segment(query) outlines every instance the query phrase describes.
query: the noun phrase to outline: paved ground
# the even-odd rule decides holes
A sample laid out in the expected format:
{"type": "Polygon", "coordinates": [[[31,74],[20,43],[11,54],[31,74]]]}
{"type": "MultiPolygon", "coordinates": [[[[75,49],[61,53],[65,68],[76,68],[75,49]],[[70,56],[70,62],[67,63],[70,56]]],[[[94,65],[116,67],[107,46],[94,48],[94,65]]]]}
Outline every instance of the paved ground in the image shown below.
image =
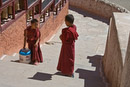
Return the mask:
{"type": "Polygon", "coordinates": [[[130,11],[130,0],[107,0],[110,1],[119,5],[123,7],[124,7],[130,11]]]}
{"type": "MultiPolygon", "coordinates": [[[[30,65],[28,64],[24,64],[16,62],[12,62],[12,60],[17,60],[19,59],[18,54],[15,56],[9,56],[5,57],[1,62],[0,60],[0,87],[106,87],[106,85],[101,72],[100,65],[101,58],[104,53],[105,45],[107,36],[108,26],[103,20],[97,17],[94,17],[90,15],[80,11],[76,10],[75,11],[71,9],[71,10],[68,11],[73,14],[75,17],[75,24],[77,25],[78,31],[80,36],[78,41],[76,43],[76,57],[74,78],[66,77],[59,74],[56,69],[57,64],[61,46],[61,42],[59,39],[60,32],[62,28],[60,30],[55,36],[52,40],[49,41],[50,44],[46,44],[41,46],[42,50],[44,59],[44,63],[41,64],[37,66],[30,65]]],[[[65,25],[61,26],[65,28],[65,25]]]]}

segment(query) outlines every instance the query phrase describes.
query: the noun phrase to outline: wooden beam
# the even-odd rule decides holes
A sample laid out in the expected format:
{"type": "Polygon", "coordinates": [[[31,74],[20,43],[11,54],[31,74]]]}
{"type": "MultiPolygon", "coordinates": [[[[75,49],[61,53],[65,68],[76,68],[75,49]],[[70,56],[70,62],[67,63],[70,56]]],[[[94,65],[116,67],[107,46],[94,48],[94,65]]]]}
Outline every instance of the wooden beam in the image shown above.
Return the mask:
{"type": "Polygon", "coordinates": [[[15,2],[12,2],[12,7],[13,19],[15,19],[15,2]]]}
{"type": "Polygon", "coordinates": [[[41,7],[42,3],[42,0],[40,0],[39,3],[39,14],[41,14],[42,6],[41,7]]]}
{"type": "Polygon", "coordinates": [[[2,32],[1,21],[1,10],[0,13],[0,32],[2,32]]]}
{"type": "Polygon", "coordinates": [[[0,0],[0,8],[2,5],[2,0],[0,0]]]}
{"type": "Polygon", "coordinates": [[[32,17],[34,20],[34,14],[35,16],[34,11],[35,7],[32,7],[32,17]]]}
{"type": "Polygon", "coordinates": [[[28,9],[27,0],[24,0],[24,9],[27,10],[28,9]]]}

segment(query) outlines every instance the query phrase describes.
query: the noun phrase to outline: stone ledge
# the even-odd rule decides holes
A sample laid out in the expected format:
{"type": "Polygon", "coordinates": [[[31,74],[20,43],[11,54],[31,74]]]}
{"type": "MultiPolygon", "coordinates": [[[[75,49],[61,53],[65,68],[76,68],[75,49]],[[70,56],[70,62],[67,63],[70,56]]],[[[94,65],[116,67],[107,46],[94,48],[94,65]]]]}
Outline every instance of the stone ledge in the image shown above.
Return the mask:
{"type": "Polygon", "coordinates": [[[98,0],[96,1],[102,2],[107,5],[111,5],[110,6],[115,8],[119,10],[120,12],[124,12],[129,13],[130,11],[125,8],[121,6],[111,2],[107,0],[98,0]]]}
{"type": "Polygon", "coordinates": [[[130,14],[125,13],[121,14],[123,13],[113,13],[116,26],[119,40],[120,44],[120,45],[122,56],[123,65],[124,65],[125,59],[126,54],[127,50],[128,41],[130,29],[130,23],[129,25],[130,21],[130,14]]]}
{"type": "Polygon", "coordinates": [[[99,16],[104,18],[109,19],[112,17],[112,13],[115,12],[123,12],[128,13],[130,12],[126,9],[120,6],[110,2],[106,0],[79,0],[81,1],[77,0],[69,0],[69,4],[74,7],[82,9],[85,11],[89,12],[93,14],[95,14],[99,16]]]}
{"type": "MultiPolygon", "coordinates": [[[[129,59],[126,60],[126,55],[128,55],[127,51],[129,46],[128,43],[130,30],[130,24],[129,26],[130,20],[130,14],[126,13],[119,13],[115,12],[117,13],[113,13],[112,20],[110,21],[109,32],[107,40],[105,53],[103,59],[103,64],[105,76],[106,76],[108,81],[111,85],[110,87],[122,87],[119,85],[123,82],[122,81],[127,79],[128,80],[127,78],[123,78],[122,80],[122,75],[123,75],[128,72],[124,72],[124,69],[130,66],[123,66],[127,64],[128,65],[129,65],[127,60],[129,59]]],[[[129,87],[128,85],[127,87],[129,87]]]]}

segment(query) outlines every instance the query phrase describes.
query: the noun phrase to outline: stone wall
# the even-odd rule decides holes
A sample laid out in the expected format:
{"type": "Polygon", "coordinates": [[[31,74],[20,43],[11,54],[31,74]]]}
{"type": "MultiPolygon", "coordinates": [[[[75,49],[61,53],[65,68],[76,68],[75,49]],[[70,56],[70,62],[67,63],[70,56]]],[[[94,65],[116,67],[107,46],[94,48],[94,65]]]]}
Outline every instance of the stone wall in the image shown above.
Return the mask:
{"type": "Polygon", "coordinates": [[[122,78],[121,86],[119,87],[130,87],[130,36],[129,39],[127,51],[125,62],[123,71],[122,78]]]}
{"type": "Polygon", "coordinates": [[[113,3],[111,3],[107,0],[69,0],[71,6],[73,6],[77,8],[79,8],[86,11],[99,16],[103,17],[108,19],[112,17],[112,13],[115,12],[130,12],[124,8],[113,3]]]}
{"type": "MultiPolygon", "coordinates": [[[[124,73],[128,73],[128,71],[123,71],[127,69],[124,68],[127,68],[128,62],[127,60],[125,61],[127,51],[129,34],[130,29],[129,26],[130,28],[129,22],[130,24],[130,14],[124,13],[113,13],[112,20],[111,18],[110,24],[108,36],[107,41],[105,53],[103,59],[103,66],[105,75],[107,79],[111,86],[109,87],[130,87],[128,86],[121,86],[122,81],[126,80],[130,81],[129,79],[123,77],[122,79],[122,75],[127,75],[124,73]]],[[[130,83],[128,83],[129,84],[130,86],[130,83]]]]}
{"type": "MultiPolygon", "coordinates": [[[[23,47],[24,38],[23,34],[24,36],[24,29],[26,29],[26,14],[24,14],[14,22],[5,30],[1,33],[0,34],[0,56],[4,55],[3,54],[7,55],[11,55],[12,53],[17,52],[23,47]]],[[[53,15],[53,13],[51,13],[50,17],[49,17],[40,29],[42,35],[41,38],[41,43],[43,43],[49,39],[55,32],[56,34],[56,32],[63,23],[65,16],[68,12],[68,3],[65,3],[67,4],[63,7],[61,11],[59,11],[58,15],[53,15]]],[[[40,20],[39,16],[35,17],[39,20],[40,20]]]]}

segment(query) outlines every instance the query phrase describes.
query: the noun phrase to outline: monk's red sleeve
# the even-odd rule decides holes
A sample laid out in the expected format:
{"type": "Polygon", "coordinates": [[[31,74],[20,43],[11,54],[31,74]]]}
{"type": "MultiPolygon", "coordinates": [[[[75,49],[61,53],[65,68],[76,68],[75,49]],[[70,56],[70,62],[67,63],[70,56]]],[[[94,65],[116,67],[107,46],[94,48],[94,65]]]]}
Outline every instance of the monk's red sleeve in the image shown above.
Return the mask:
{"type": "Polygon", "coordinates": [[[64,29],[62,29],[62,32],[60,36],[60,38],[63,42],[64,36],[63,38],[64,34],[64,29]]]}
{"type": "Polygon", "coordinates": [[[35,34],[35,37],[33,39],[37,41],[39,39],[40,39],[41,34],[39,30],[37,30],[35,34]]]}
{"type": "Polygon", "coordinates": [[[66,41],[68,41],[73,38],[72,33],[68,31],[66,33],[66,41]]]}

